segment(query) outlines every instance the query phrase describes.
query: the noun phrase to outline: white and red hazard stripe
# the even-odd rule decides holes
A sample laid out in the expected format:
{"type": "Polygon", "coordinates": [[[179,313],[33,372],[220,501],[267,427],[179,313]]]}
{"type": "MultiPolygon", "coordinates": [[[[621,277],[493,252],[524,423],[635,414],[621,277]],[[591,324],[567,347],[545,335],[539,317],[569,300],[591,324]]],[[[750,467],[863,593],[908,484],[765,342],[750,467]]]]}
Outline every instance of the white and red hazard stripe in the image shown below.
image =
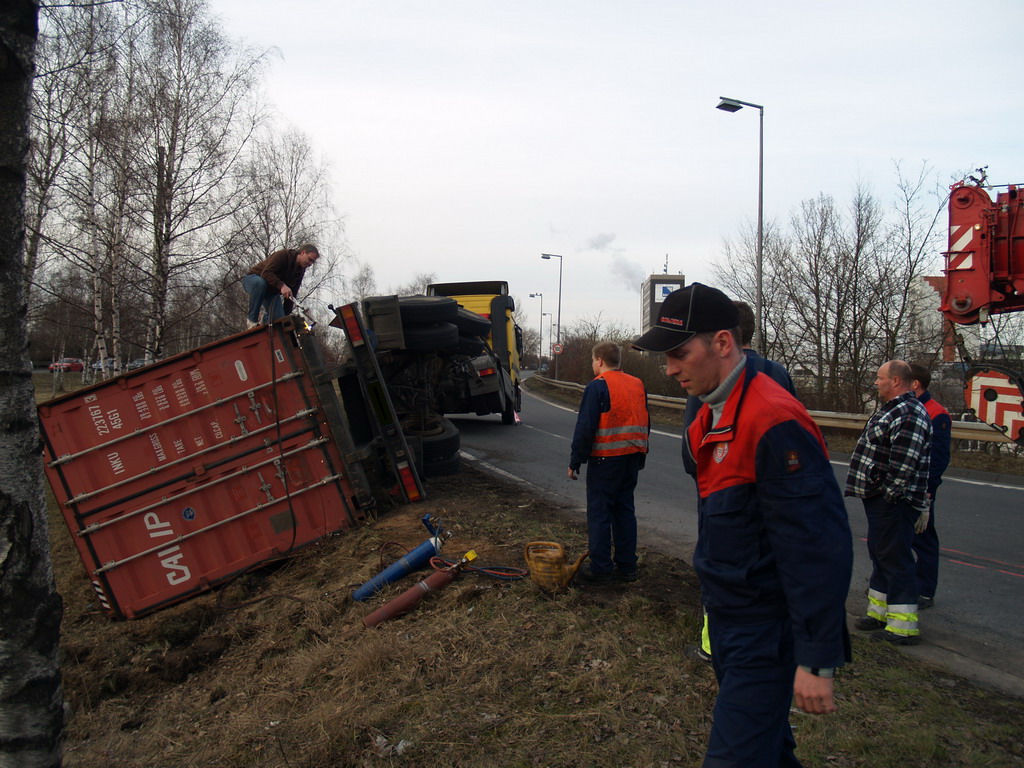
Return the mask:
{"type": "Polygon", "coordinates": [[[967,406],[973,409],[980,421],[990,424],[1004,431],[1011,439],[1016,439],[1024,427],[1024,394],[1008,375],[992,370],[987,370],[969,378],[965,384],[964,394],[967,406]]]}
{"type": "Polygon", "coordinates": [[[972,224],[950,226],[949,239],[949,250],[947,258],[947,270],[964,269],[973,269],[974,250],[964,251],[971,246],[974,236],[974,228],[972,224]]]}

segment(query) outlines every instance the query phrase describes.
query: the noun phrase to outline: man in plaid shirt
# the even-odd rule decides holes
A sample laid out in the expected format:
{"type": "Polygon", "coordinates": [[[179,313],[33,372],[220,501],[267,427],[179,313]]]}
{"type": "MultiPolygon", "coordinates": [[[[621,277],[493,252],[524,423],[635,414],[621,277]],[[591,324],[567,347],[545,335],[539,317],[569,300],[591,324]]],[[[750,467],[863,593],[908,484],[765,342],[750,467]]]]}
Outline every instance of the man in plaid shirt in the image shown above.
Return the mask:
{"type": "Polygon", "coordinates": [[[905,361],[891,360],[878,369],[875,385],[883,405],[868,421],[851,458],[845,494],[863,499],[868,525],[868,549],[873,568],[869,583],[867,615],[855,621],[856,628],[863,631],[884,630],[875,637],[901,646],[920,643],[918,623],[918,593],[915,562],[912,549],[915,531],[927,527],[929,512],[928,483],[932,429],[928,413],[913,393],[911,368],[905,361]]]}

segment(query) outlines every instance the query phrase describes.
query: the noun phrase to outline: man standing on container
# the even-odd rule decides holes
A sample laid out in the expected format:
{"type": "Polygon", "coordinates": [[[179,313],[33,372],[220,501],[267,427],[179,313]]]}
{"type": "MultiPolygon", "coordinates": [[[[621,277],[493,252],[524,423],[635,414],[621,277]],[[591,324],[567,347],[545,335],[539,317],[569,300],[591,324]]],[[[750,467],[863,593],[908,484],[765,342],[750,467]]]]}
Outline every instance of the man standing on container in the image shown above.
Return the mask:
{"type": "Polygon", "coordinates": [[[914,537],[913,550],[916,556],[916,570],[919,609],[933,607],[937,585],[940,547],[935,524],[935,495],[943,474],[950,462],[951,448],[951,417],[947,410],[931,396],[928,390],[932,376],[926,367],[916,363],[910,365],[913,391],[918,400],[924,407],[931,421],[932,433],[928,482],[929,513],[927,526],[914,537]]]}
{"type": "Polygon", "coordinates": [[[305,244],[296,249],[284,249],[274,252],[266,259],[252,267],[242,281],[242,286],[249,296],[247,328],[252,328],[259,324],[262,309],[266,323],[272,323],[291,311],[293,302],[299,291],[306,269],[319,259],[319,250],[313,244],[305,244]]]}
{"type": "Polygon", "coordinates": [[[823,436],[802,405],[743,354],[736,308],[723,292],[697,282],[666,297],[654,327],[633,343],[639,349],[666,353],[666,371],[692,396],[704,402],[683,440],[697,468],[699,526],[694,565],[701,579],[702,601],[708,613],[714,670],[720,686],[704,768],[800,766],[789,721],[790,703],[811,714],[834,712],[833,671],[850,659],[844,606],[852,570],[852,539],[842,498],[830,464],[823,436]]]}
{"type": "Polygon", "coordinates": [[[645,388],[640,380],[619,370],[622,352],[616,343],[606,341],[596,344],[592,351],[592,367],[595,377],[583,391],[571,448],[568,477],[575,481],[582,463],[588,463],[586,482],[588,538],[591,564],[578,572],[577,578],[586,583],[601,584],[615,579],[628,582],[638,579],[636,548],[637,530],[633,493],[648,450],[649,420],[645,388]]]}
{"type": "Polygon", "coordinates": [[[913,393],[911,368],[902,360],[890,360],[878,369],[875,383],[882,405],[868,421],[852,454],[845,495],[862,498],[868,524],[868,552],[872,563],[866,615],[857,619],[854,626],[861,631],[884,630],[875,637],[899,645],[913,645],[920,642],[918,619],[918,591],[913,551],[913,536],[927,526],[929,514],[928,485],[932,426],[927,412],[913,393]]]}

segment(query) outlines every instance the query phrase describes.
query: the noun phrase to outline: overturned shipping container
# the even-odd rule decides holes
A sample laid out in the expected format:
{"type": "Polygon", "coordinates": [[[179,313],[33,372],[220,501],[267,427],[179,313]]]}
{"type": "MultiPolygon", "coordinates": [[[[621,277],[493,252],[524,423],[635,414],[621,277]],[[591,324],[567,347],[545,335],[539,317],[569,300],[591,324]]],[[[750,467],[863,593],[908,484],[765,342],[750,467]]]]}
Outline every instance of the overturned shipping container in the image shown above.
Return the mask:
{"type": "MultiPolygon", "coordinates": [[[[102,605],[111,616],[133,618],[202,592],[245,570],[359,522],[373,503],[369,475],[385,454],[373,445],[356,445],[330,372],[325,371],[319,344],[301,323],[288,318],[273,325],[239,334],[42,404],[39,408],[47,476],[102,605]]],[[[417,478],[405,488],[404,499],[415,500],[422,492],[417,478]]],[[[392,481],[400,487],[402,479],[391,461],[392,481]]]]}

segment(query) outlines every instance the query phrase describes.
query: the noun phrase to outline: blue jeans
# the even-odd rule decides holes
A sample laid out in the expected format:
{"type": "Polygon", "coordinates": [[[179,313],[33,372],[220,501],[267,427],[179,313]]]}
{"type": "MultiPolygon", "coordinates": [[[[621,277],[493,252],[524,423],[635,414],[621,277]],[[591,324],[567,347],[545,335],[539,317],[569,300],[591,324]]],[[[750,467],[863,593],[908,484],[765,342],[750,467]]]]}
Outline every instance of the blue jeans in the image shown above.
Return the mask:
{"type": "Polygon", "coordinates": [[[588,536],[592,573],[612,573],[613,565],[625,573],[634,573],[637,568],[636,546],[637,540],[637,527],[633,495],[637,480],[642,456],[638,452],[632,454],[602,458],[590,458],[587,464],[586,485],[588,536]],[[612,544],[614,540],[614,560],[612,556],[612,544]]]}
{"type": "Polygon", "coordinates": [[[274,322],[284,316],[283,300],[277,291],[270,288],[265,280],[261,276],[249,274],[242,278],[242,287],[249,295],[248,320],[254,323],[259,322],[261,308],[265,311],[267,322],[274,322]]]}
{"type": "Polygon", "coordinates": [[[794,754],[795,744],[789,720],[796,666],[794,658],[792,630],[788,618],[757,624],[736,624],[715,616],[713,612],[709,616],[709,632],[713,651],[712,662],[719,685],[719,691],[713,711],[713,723],[703,768],[799,768],[801,764],[794,754]]]}

